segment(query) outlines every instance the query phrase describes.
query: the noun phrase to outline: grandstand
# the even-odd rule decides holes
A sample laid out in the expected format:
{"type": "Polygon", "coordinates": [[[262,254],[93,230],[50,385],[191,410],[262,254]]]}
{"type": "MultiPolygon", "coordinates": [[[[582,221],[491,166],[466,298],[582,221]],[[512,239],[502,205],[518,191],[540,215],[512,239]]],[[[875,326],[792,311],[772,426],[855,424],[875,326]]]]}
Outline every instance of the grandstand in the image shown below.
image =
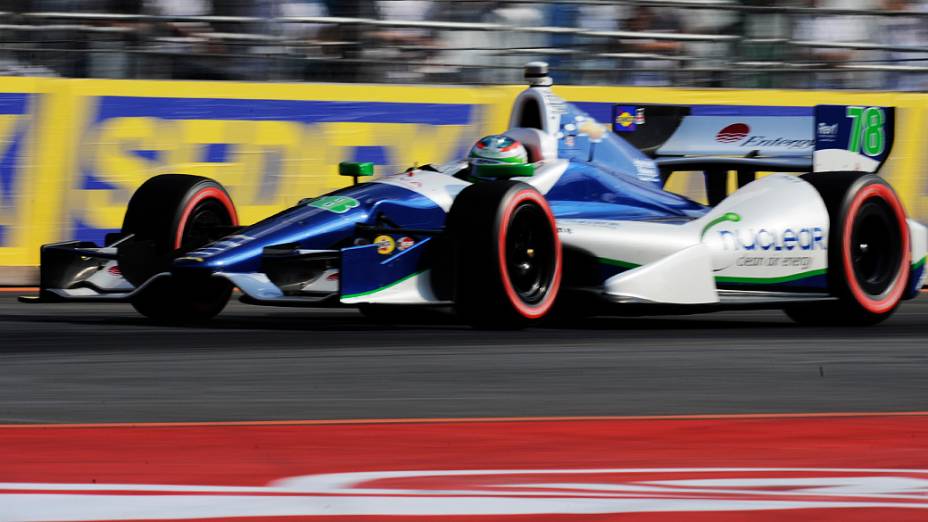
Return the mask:
{"type": "Polygon", "coordinates": [[[0,5],[0,73],[11,75],[121,78],[426,83],[508,83],[518,81],[521,63],[544,58],[558,71],[558,83],[706,87],[782,87],[920,90],[928,89],[928,6],[917,0],[796,0],[772,3],[755,0],[538,1],[420,0],[1,0],[0,5]]]}

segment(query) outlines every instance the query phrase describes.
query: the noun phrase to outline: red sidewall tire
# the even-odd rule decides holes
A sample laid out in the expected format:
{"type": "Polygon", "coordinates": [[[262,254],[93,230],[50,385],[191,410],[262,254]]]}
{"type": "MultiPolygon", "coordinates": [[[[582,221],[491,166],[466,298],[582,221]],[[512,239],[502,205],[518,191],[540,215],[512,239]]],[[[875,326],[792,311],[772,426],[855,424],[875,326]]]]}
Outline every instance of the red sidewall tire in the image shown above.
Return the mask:
{"type": "Polygon", "coordinates": [[[228,194],[219,186],[208,185],[195,192],[189,198],[179,214],[178,219],[174,227],[175,232],[174,237],[173,247],[176,251],[181,248],[184,234],[189,218],[198,205],[211,199],[218,201],[224,207],[230,218],[233,226],[238,226],[238,218],[236,210],[232,201],[228,194]]]}
{"type": "Polygon", "coordinates": [[[545,316],[553,306],[560,287],[563,260],[562,251],[555,219],[547,202],[543,196],[534,189],[524,189],[515,193],[501,209],[498,221],[499,230],[497,248],[497,256],[503,289],[513,309],[526,319],[534,320],[545,316]],[[546,293],[542,300],[533,304],[527,303],[520,298],[513,285],[508,272],[506,254],[506,245],[511,219],[516,209],[525,202],[532,202],[542,209],[550,224],[555,256],[552,280],[546,293]]]}
{"type": "Polygon", "coordinates": [[[449,295],[458,313],[474,326],[492,329],[522,328],[540,320],[554,307],[562,282],[563,256],[554,216],[545,198],[533,186],[520,182],[508,180],[482,182],[471,185],[458,194],[448,214],[446,225],[447,259],[448,271],[444,277],[449,283],[449,295]],[[514,254],[519,258],[507,259],[514,254]]]}
{"type": "Polygon", "coordinates": [[[871,173],[845,171],[841,172],[821,172],[806,174],[801,177],[816,188],[828,212],[830,223],[828,255],[828,291],[838,300],[813,304],[797,304],[783,308],[790,317],[801,324],[817,326],[841,326],[850,327],[874,325],[886,320],[894,313],[904,296],[911,270],[911,259],[909,230],[904,209],[898,197],[885,180],[871,173]],[[878,239],[876,248],[894,249],[883,267],[879,267],[880,259],[866,258],[868,251],[862,246],[875,238],[884,238],[886,234],[892,234],[882,246],[878,239]],[[873,229],[866,220],[877,217],[884,228],[873,229]]]}
{"type": "MultiPolygon", "coordinates": [[[[173,174],[151,177],[131,197],[123,223],[123,235],[132,235],[135,239],[118,248],[119,264],[126,279],[136,286],[143,284],[157,273],[171,272],[175,257],[200,246],[211,238],[196,227],[202,218],[211,219],[217,225],[238,225],[238,216],[231,198],[219,183],[205,177],[173,174]]],[[[155,281],[132,299],[132,305],[142,314],[153,319],[173,321],[191,321],[208,319],[221,312],[230,298],[232,287],[228,281],[209,277],[208,274],[174,274],[172,278],[155,281]]]]}
{"type": "Polygon", "coordinates": [[[227,215],[229,225],[238,226],[238,217],[233,202],[224,188],[216,181],[200,176],[173,174],[165,174],[150,178],[138,188],[130,199],[123,223],[122,231],[125,236],[131,234],[142,240],[154,241],[156,252],[160,255],[171,255],[182,246],[182,240],[191,219],[200,205],[214,201],[227,215]]]}
{"type": "Polygon", "coordinates": [[[889,186],[881,183],[874,183],[865,186],[854,194],[847,208],[843,222],[841,251],[844,279],[851,297],[866,311],[875,314],[882,314],[892,311],[899,303],[904,293],[910,272],[911,255],[909,231],[904,209],[896,194],[889,186]],[[888,205],[897,221],[900,232],[902,254],[897,272],[887,291],[879,296],[873,296],[864,291],[856,276],[852,258],[852,242],[855,219],[863,204],[871,198],[878,198],[888,205]]]}

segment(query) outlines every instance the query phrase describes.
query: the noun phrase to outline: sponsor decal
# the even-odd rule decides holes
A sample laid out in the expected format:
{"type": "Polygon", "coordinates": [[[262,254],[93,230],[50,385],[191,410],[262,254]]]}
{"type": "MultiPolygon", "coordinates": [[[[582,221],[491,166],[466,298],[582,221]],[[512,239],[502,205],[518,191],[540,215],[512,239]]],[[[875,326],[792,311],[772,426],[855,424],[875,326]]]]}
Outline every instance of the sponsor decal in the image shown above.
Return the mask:
{"type": "Polygon", "coordinates": [[[799,150],[812,148],[816,141],[812,139],[801,139],[785,137],[781,136],[777,137],[772,137],[764,135],[751,134],[751,127],[745,123],[734,123],[725,127],[718,132],[715,138],[717,142],[725,144],[736,144],[740,147],[763,148],[786,148],[799,150]]]}
{"type": "Polygon", "coordinates": [[[616,122],[620,127],[627,128],[631,127],[636,124],[634,116],[628,112],[623,112],[616,117],[616,122]]]}
{"type": "MultiPolygon", "coordinates": [[[[812,267],[814,259],[811,253],[816,250],[827,250],[826,234],[824,227],[802,227],[800,228],[771,229],[763,228],[728,228],[719,230],[717,238],[722,242],[722,249],[726,251],[738,251],[747,253],[734,260],[734,266],[745,268],[783,268],[803,271],[795,277],[801,276],[812,267]]],[[[710,221],[703,229],[701,236],[704,240],[711,228],[724,223],[736,223],[741,221],[741,216],[735,213],[726,213],[710,221]]],[[[721,267],[715,267],[713,271],[718,272],[727,269],[729,265],[721,267]]],[[[781,278],[767,278],[772,282],[781,278]]],[[[792,280],[790,275],[783,280],[792,280]]],[[[745,282],[732,280],[724,282],[745,282]]]]}
{"type": "Polygon", "coordinates": [[[827,245],[824,227],[803,227],[794,229],[788,228],[782,230],[762,228],[736,229],[727,229],[718,231],[725,250],[766,251],[810,251],[818,249],[827,250],[827,245]]]}
{"type": "Polygon", "coordinates": [[[646,122],[645,112],[645,108],[636,108],[636,112],[635,123],[637,125],[644,125],[646,122]]]}
{"type": "Polygon", "coordinates": [[[359,206],[359,202],[353,198],[345,196],[324,196],[311,200],[308,204],[310,206],[329,211],[334,213],[341,214],[359,206]]]}
{"type": "Polygon", "coordinates": [[[716,225],[727,222],[740,222],[742,217],[738,214],[733,212],[728,212],[712,220],[705,226],[701,232],[701,239],[705,237],[706,233],[713,227],[716,225]]]}
{"type": "Polygon", "coordinates": [[[815,141],[810,139],[797,139],[780,137],[772,138],[765,136],[752,135],[740,144],[741,147],[749,147],[766,148],[781,147],[795,149],[808,149],[814,146],[815,141]]]}
{"type": "Polygon", "coordinates": [[[571,219],[569,223],[573,225],[577,225],[586,226],[609,229],[618,229],[624,227],[621,222],[606,220],[580,219],[571,219]]]}
{"type": "Polygon", "coordinates": [[[727,126],[718,132],[716,136],[716,141],[723,143],[733,143],[738,142],[746,138],[750,132],[750,128],[747,124],[741,123],[735,123],[727,126]]]}
{"type": "Polygon", "coordinates": [[[613,113],[613,129],[617,132],[630,132],[635,131],[638,124],[638,108],[629,106],[615,106],[613,113]]]}
{"type": "Polygon", "coordinates": [[[567,108],[567,102],[547,89],[540,90],[541,91],[546,103],[549,107],[554,115],[560,115],[566,112],[567,108]]]}
{"type": "Polygon", "coordinates": [[[391,236],[387,235],[380,235],[375,238],[374,244],[378,245],[377,252],[382,255],[388,255],[394,252],[396,245],[395,241],[391,236]]]}
{"type": "Polygon", "coordinates": [[[809,268],[812,262],[812,258],[808,256],[792,257],[784,257],[746,256],[741,256],[735,261],[735,266],[744,267],[774,267],[778,266],[782,267],[795,268],[805,270],[809,268]]]}
{"type": "Polygon", "coordinates": [[[849,170],[875,172],[889,156],[893,146],[895,123],[895,110],[891,107],[827,105],[820,105],[815,107],[815,151],[813,155],[814,171],[844,171],[849,170]]]}
{"type": "Polygon", "coordinates": [[[659,170],[654,162],[650,160],[642,160],[634,159],[633,164],[636,169],[639,179],[643,181],[654,182],[660,180],[659,170]]]}
{"type": "Polygon", "coordinates": [[[204,257],[208,257],[229,249],[243,245],[254,240],[254,238],[246,235],[234,235],[217,242],[211,243],[204,247],[198,249],[189,253],[188,256],[180,259],[188,260],[198,262],[202,262],[204,257]]]}
{"type": "Polygon", "coordinates": [[[415,240],[408,236],[404,236],[397,241],[397,248],[399,251],[403,251],[411,247],[415,244],[415,240]]]}
{"type": "Polygon", "coordinates": [[[823,122],[819,122],[816,127],[817,136],[820,141],[829,142],[833,142],[837,140],[839,131],[839,124],[837,123],[830,124],[823,122]]]}

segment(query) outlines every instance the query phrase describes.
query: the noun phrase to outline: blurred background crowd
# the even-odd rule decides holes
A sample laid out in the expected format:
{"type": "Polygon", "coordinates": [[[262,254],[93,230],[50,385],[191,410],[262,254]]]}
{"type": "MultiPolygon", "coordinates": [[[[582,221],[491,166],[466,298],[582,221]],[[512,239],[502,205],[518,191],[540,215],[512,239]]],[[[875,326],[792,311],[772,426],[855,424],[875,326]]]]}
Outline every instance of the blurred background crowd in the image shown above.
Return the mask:
{"type": "Polygon", "coordinates": [[[551,62],[560,83],[708,87],[781,87],[928,90],[928,0],[793,0],[774,2],[759,0],[578,1],[374,0],[0,0],[0,74],[81,77],[178,79],[430,83],[519,83],[522,63],[539,59],[551,62]]]}

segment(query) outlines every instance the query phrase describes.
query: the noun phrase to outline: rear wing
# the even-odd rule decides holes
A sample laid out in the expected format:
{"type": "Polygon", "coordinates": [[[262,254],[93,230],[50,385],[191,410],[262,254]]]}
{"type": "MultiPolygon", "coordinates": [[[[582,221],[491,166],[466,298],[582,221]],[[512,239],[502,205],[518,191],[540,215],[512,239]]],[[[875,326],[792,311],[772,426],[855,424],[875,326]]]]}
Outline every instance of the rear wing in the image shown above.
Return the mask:
{"type": "Polygon", "coordinates": [[[613,109],[613,131],[627,141],[662,164],[680,168],[688,163],[681,158],[691,158],[694,164],[703,164],[711,157],[716,165],[731,159],[733,168],[754,165],[763,168],[784,168],[788,171],[808,170],[821,171],[854,170],[877,172],[891,152],[894,134],[895,112],[893,107],[822,105],[813,107],[701,105],[671,105],[639,104],[635,105],[616,105],[613,109]]]}
{"type": "Polygon", "coordinates": [[[894,138],[895,112],[894,107],[826,105],[811,107],[708,105],[623,104],[614,106],[612,126],[614,132],[656,161],[664,181],[675,171],[701,171],[705,173],[710,205],[726,197],[728,172],[737,171],[739,187],[754,180],[757,172],[823,172],[848,170],[878,172],[891,152],[894,138]]]}

